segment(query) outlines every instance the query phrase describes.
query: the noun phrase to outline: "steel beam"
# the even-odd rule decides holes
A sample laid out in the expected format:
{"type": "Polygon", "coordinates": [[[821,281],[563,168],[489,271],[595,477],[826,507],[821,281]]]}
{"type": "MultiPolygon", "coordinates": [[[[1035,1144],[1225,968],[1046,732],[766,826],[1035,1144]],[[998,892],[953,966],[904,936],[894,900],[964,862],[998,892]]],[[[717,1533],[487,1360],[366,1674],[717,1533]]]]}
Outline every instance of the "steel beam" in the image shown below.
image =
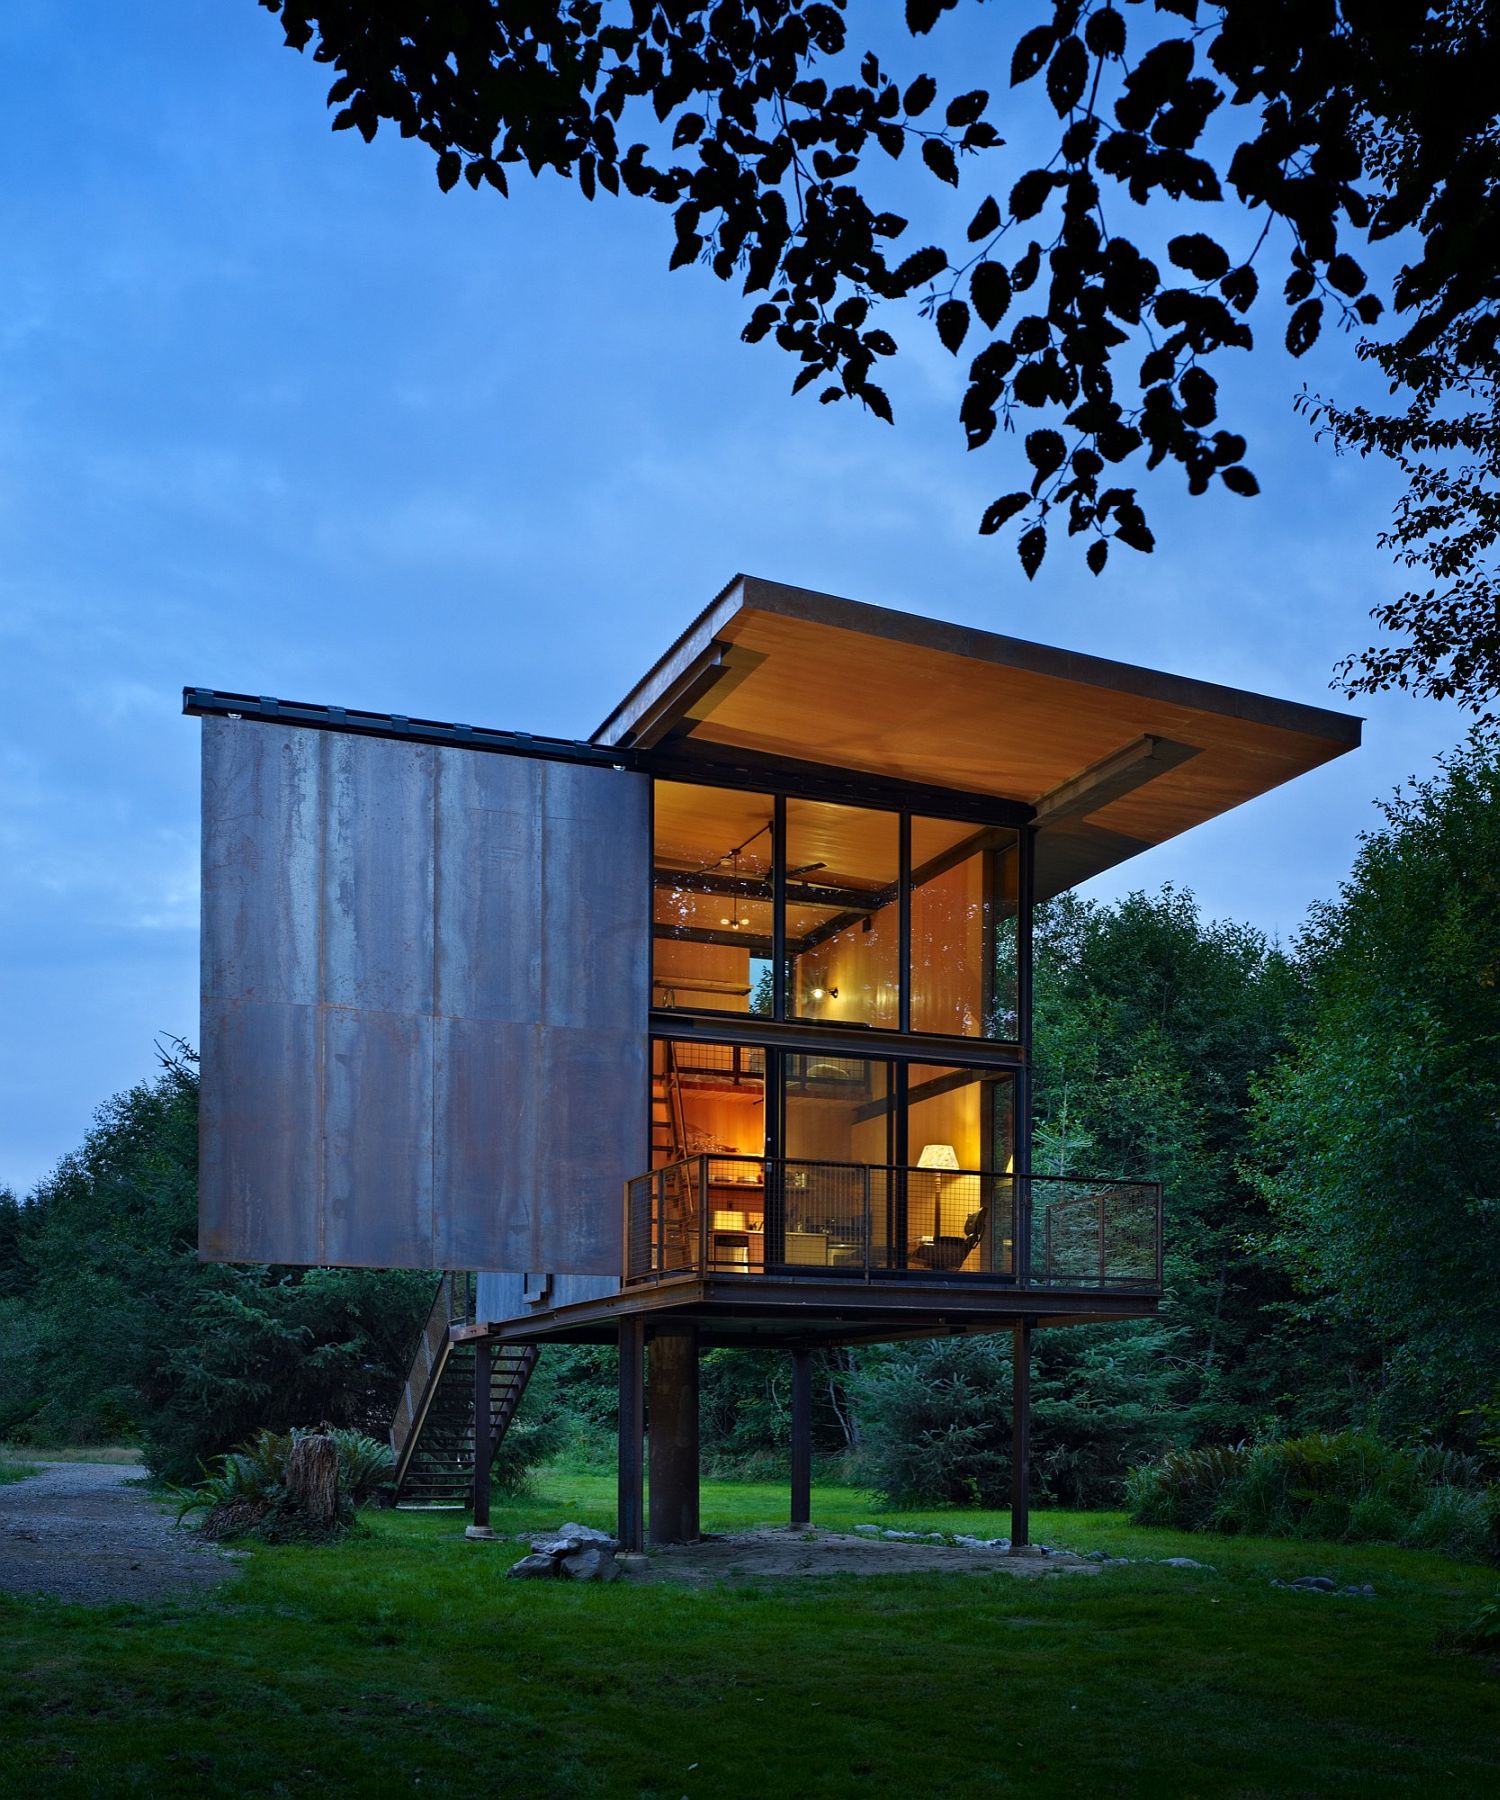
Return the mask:
{"type": "Polygon", "coordinates": [[[472,1522],[466,1531],[466,1537],[489,1540],[495,1535],[490,1527],[491,1464],[493,1451],[490,1403],[492,1348],[489,1338],[476,1339],[474,1346],[473,1421],[474,1465],[472,1503],[472,1522]]]}
{"type": "Polygon", "coordinates": [[[648,1359],[649,1455],[649,1539],[652,1544],[692,1543],[700,1537],[699,1502],[699,1351],[697,1327],[690,1325],[662,1324],[654,1328],[648,1359]]]}
{"type": "Polygon", "coordinates": [[[1030,1396],[1032,1320],[1028,1318],[1016,1323],[1013,1330],[1011,1552],[1015,1552],[1029,1548],[1030,1458],[1031,1401],[1030,1396]]]}
{"type": "Polygon", "coordinates": [[[791,1476],[790,1521],[793,1528],[811,1524],[811,1437],[812,1415],[811,1352],[804,1346],[792,1350],[791,1429],[791,1476]]]}
{"type": "Polygon", "coordinates": [[[624,1550],[634,1552],[644,1550],[644,1485],[643,1446],[645,1419],[645,1379],[644,1319],[638,1314],[619,1321],[618,1499],[617,1534],[624,1550]]]}

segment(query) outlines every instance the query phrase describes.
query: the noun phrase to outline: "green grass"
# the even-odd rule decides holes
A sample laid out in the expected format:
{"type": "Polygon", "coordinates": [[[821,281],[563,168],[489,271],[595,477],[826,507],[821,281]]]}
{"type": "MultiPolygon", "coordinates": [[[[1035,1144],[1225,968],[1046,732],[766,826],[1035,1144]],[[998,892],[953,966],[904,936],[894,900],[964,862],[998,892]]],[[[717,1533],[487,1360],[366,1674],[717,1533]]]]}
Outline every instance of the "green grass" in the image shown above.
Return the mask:
{"type": "Polygon", "coordinates": [[[14,1459],[4,1453],[0,1453],[0,1486],[22,1481],[38,1473],[38,1465],[14,1459]]]}
{"type": "MultiPolygon", "coordinates": [[[[211,1598],[151,1608],[90,1609],[0,1598],[0,1754],[16,1790],[75,1795],[469,1794],[846,1800],[846,1796],[1288,1796],[1500,1793],[1493,1757],[1500,1734],[1500,1683],[1491,1664],[1438,1647],[1494,1585],[1494,1572],[1394,1550],[1201,1537],[1131,1528],[1120,1514],[1040,1514],[1035,1534],[1044,1541],[1151,1556],[1186,1554],[1217,1565],[1217,1574],[1142,1566],[1033,1581],[994,1575],[846,1577],[712,1589],[507,1583],[508,1546],[466,1544],[460,1514],[374,1515],[369,1534],[335,1549],[257,1549],[240,1581],[211,1598]],[[1377,1586],[1376,1600],[1289,1594],[1268,1583],[1311,1571],[1377,1586]]],[[[613,1482],[603,1475],[552,1470],[533,1499],[495,1506],[496,1530],[612,1520],[613,1482]]],[[[784,1519],[787,1491],[772,1484],[707,1483],[703,1494],[707,1530],[784,1519]]],[[[814,1518],[829,1528],[876,1520],[868,1495],[821,1487],[814,1518]]],[[[1005,1514],[878,1514],[881,1523],[1000,1534],[1005,1514]]]]}
{"type": "Polygon", "coordinates": [[[34,1463],[75,1462],[113,1464],[135,1464],[141,1462],[141,1453],[138,1447],[124,1444],[68,1445],[52,1445],[0,1443],[0,1458],[24,1459],[34,1463]]]}

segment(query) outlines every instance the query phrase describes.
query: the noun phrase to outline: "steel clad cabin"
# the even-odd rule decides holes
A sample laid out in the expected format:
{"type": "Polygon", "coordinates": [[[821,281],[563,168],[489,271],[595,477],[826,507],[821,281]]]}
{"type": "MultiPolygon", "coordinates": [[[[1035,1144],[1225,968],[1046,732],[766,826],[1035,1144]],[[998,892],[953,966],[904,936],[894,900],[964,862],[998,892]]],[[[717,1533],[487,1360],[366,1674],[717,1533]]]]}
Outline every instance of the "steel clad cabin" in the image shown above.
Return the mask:
{"type": "Polygon", "coordinates": [[[188,688],[184,708],[204,719],[201,1255],[215,1259],[433,1269],[442,1278],[393,1433],[403,1496],[472,1498],[484,1532],[489,1462],[542,1345],[563,1340],[620,1345],[620,1535],[642,1543],[645,1404],[650,1403],[651,1540],[697,1536],[697,1359],[700,1346],[785,1348],[792,1364],[792,1520],[808,1519],[811,1351],[818,1347],[1008,1329],[1016,1342],[1015,1543],[1026,1543],[1029,1348],[1035,1328],[1150,1316],[1161,1298],[1161,1189],[1146,1180],[1069,1180],[1033,1169],[1030,1154],[1031,911],[1038,902],[1357,746],[1356,718],[738,576],[588,738],[571,741],[188,688]]]}

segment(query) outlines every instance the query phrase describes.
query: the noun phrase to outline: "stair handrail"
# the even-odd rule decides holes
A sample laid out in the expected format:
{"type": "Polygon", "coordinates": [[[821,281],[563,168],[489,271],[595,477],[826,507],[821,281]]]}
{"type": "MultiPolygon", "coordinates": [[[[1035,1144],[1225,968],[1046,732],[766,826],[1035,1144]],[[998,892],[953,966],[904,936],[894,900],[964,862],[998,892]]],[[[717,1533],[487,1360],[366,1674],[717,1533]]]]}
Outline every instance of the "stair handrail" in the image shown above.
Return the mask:
{"type": "Polygon", "coordinates": [[[445,1271],[440,1279],[434,1301],[420,1335],[391,1426],[391,1444],[395,1461],[393,1479],[399,1489],[419,1436],[422,1422],[446,1360],[451,1339],[450,1328],[456,1317],[462,1318],[467,1310],[467,1295],[459,1314],[455,1314],[455,1303],[461,1300],[457,1284],[468,1281],[466,1272],[445,1271]]]}

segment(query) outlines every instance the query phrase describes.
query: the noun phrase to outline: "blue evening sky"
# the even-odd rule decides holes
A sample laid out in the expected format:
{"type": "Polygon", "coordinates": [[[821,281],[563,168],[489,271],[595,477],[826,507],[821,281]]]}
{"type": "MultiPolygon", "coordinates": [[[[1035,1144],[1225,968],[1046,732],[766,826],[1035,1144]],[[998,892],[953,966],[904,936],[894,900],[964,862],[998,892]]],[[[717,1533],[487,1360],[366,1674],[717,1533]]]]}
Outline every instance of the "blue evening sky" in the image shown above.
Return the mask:
{"type": "MultiPolygon", "coordinates": [[[[1394,579],[1374,541],[1395,491],[1385,470],[1334,459],[1291,413],[1302,378],[1326,382],[1342,355],[1302,369],[1274,353],[1245,364],[1224,407],[1249,429],[1264,498],[1187,500],[1174,476],[1150,480],[1145,497],[1162,546],[1150,559],[1123,553],[1099,582],[1060,546],[1028,587],[1009,543],[975,535],[984,502],[1009,488],[1015,440],[967,457],[956,417],[963,371],[911,315],[893,321],[908,353],[891,385],[899,425],[787,395],[794,366],[771,347],[739,344],[747,304],[699,268],[666,274],[671,224],[655,209],[517,181],[515,199],[437,190],[428,153],[412,143],[328,132],[325,71],[283,49],[278,24],[250,0],[156,0],[149,6],[9,0],[0,23],[7,82],[0,219],[8,270],[0,352],[0,1181],[24,1192],[79,1140],[100,1100],[153,1072],[156,1035],[197,1036],[197,724],[178,715],[183,683],[582,736],[735,570],[1328,706],[1332,663],[1368,641],[1367,611],[1394,579]]],[[[1314,900],[1334,894],[1378,797],[1462,736],[1461,714],[1395,696],[1368,705],[1365,749],[1130,864],[1087,889],[1101,898],[1170,881],[1195,889],[1205,910],[1290,937],[1314,900]]],[[[910,61],[999,87],[1021,4],[973,10],[910,61]]],[[[933,217],[966,221],[985,186],[955,199],[923,180],[933,217]]],[[[1024,166],[1025,108],[995,178],[1000,192],[1024,166]]]]}

